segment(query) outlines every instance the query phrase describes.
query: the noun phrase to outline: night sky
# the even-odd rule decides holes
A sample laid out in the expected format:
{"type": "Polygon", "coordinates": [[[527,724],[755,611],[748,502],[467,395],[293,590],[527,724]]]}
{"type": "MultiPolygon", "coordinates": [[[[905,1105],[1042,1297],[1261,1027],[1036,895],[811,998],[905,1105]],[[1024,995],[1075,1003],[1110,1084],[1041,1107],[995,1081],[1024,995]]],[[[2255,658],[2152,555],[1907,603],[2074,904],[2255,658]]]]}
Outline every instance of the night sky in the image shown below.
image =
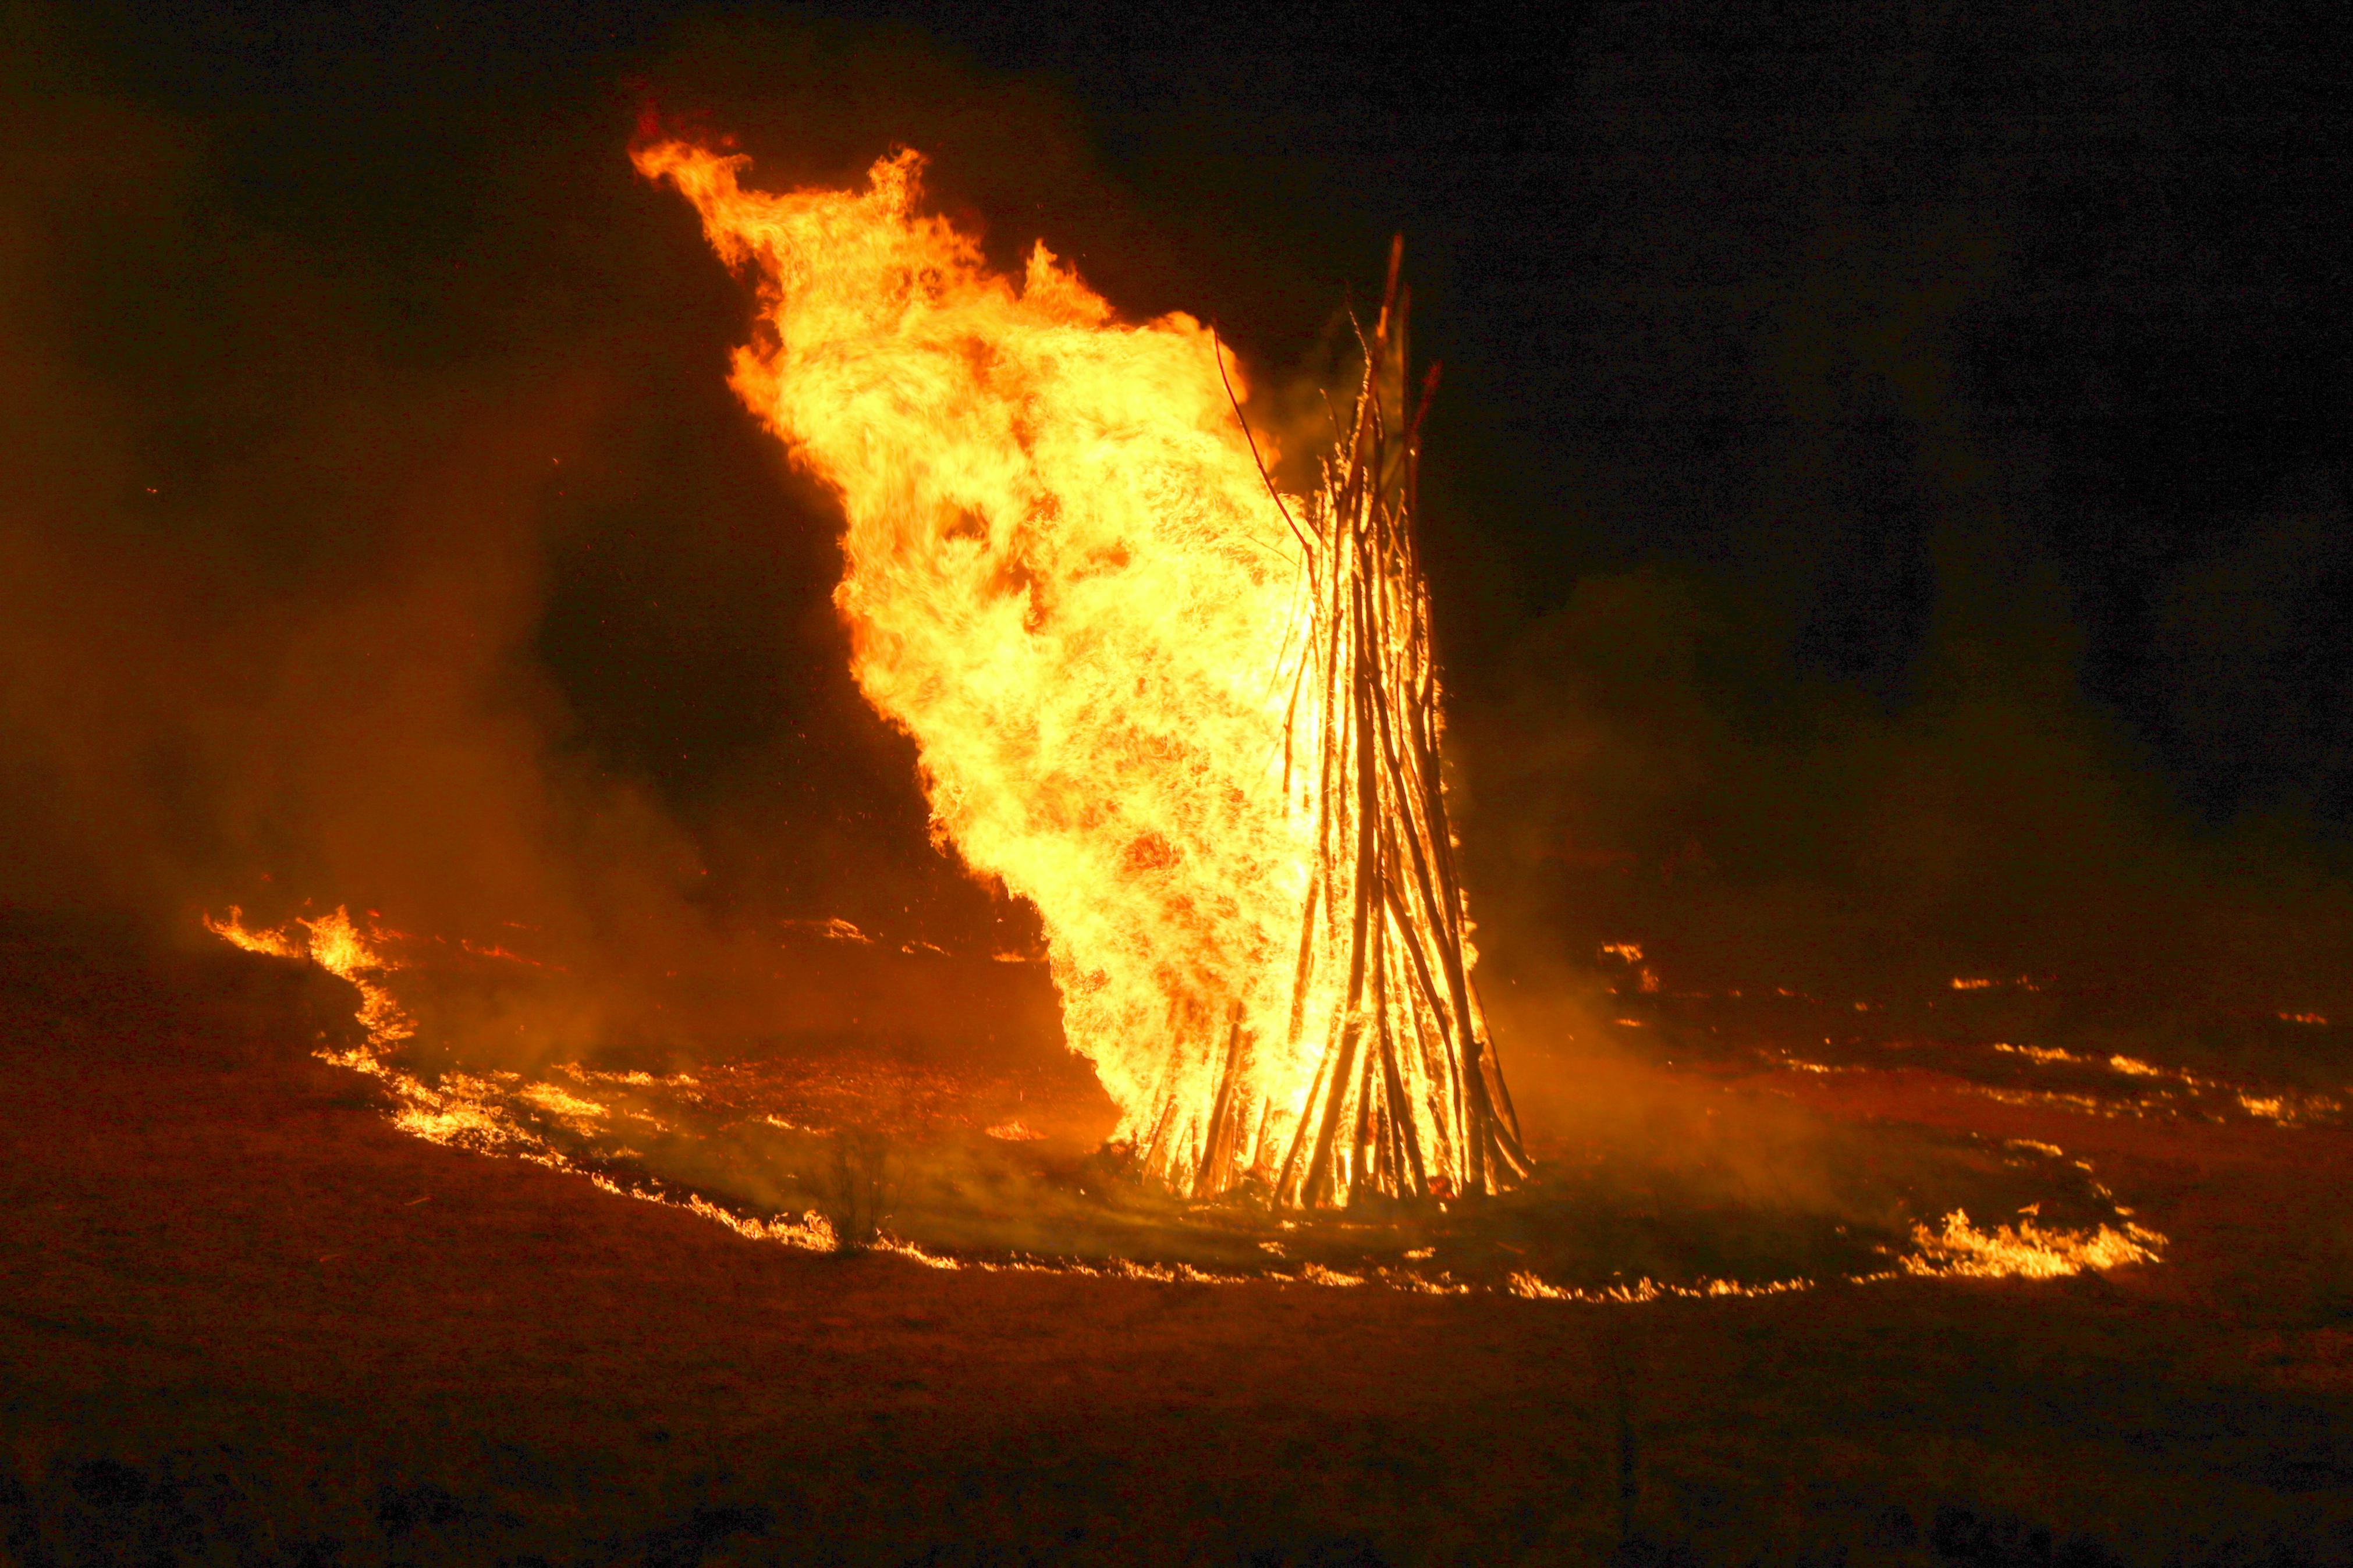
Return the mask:
{"type": "Polygon", "coordinates": [[[1369,296],[1388,235],[1404,233],[1422,352],[1446,365],[1430,440],[1428,532],[1472,879],[1506,964],[1630,933],[1704,962],[1788,974],[1990,964],[2124,977],[2197,964],[2272,988],[2339,971],[2353,928],[2353,680],[2343,70],[2314,43],[2319,7],[1697,5],[1472,8],[885,7],[142,5],[9,8],[0,203],[0,899],[167,921],[272,883],[423,911],[570,909],[600,931],[621,905],[719,921],[831,914],[943,933],[1017,920],[927,846],[910,749],[857,700],[828,598],[837,568],[827,507],[722,384],[748,307],[675,197],[636,181],[623,153],[640,112],[740,140],[765,183],[846,182],[898,142],[932,155],[934,197],[1008,262],[1040,236],[1132,318],[1181,308],[1216,321],[1273,385],[1330,368],[1343,301],[1369,296]]]}

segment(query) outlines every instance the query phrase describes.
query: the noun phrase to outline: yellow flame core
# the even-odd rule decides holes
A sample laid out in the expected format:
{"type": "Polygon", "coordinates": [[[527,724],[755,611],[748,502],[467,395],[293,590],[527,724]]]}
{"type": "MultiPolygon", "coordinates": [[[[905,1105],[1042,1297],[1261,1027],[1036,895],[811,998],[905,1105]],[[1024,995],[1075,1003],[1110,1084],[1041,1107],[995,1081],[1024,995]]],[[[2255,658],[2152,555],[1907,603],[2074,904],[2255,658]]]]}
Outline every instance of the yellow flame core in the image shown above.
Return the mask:
{"type": "MultiPolygon", "coordinates": [[[[670,142],[638,153],[640,171],[673,181],[700,210],[715,248],[764,283],[762,339],[735,356],[734,390],[842,500],[846,571],[836,598],[852,633],[854,673],[869,700],[916,740],[938,837],[1041,912],[1070,1046],[1090,1059],[1125,1118],[1122,1133],[1200,1151],[1232,1037],[1275,1043],[1285,1038],[1315,830],[1297,758],[1286,777],[1285,649],[1295,659],[1309,623],[1298,548],[1234,414],[1224,379],[1240,376],[1204,326],[1181,313],[1130,326],[1040,245],[1018,283],[989,269],[973,241],[917,208],[920,157],[905,152],[874,165],[867,190],[758,194],[738,185],[739,160],[670,142]],[[1172,1141],[1164,1116],[1195,1123],[1172,1141]]],[[[1238,1102],[1256,1109],[1244,1145],[1276,1149],[1302,1115],[1318,1063],[1313,1052],[1258,1049],[1242,1064],[1238,1102]]]]}

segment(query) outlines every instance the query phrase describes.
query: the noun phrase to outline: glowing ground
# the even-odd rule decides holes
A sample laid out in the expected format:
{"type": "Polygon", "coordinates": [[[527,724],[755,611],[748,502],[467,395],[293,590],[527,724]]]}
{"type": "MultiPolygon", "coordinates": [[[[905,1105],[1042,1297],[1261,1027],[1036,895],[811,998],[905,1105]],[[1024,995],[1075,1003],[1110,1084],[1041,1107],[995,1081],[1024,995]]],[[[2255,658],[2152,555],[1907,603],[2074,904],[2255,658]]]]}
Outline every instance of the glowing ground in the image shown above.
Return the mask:
{"type": "Polygon", "coordinates": [[[395,1131],[358,1079],[308,1058],[295,977],[225,952],[159,973],[98,963],[84,947],[17,932],[0,950],[0,1084],[7,1116],[0,1328],[8,1370],[0,1538],[11,1561],[1314,1563],[1715,1561],[2101,1563],[2342,1561],[2353,1534],[2353,1228],[2339,1207],[2353,1146],[2337,1125],[2092,1112],[2060,1097],[2021,1102],[1975,1091],[1954,1073],[1783,1071],[1767,1099],[1863,1129],[1928,1128],[1954,1149],[2033,1140],[2083,1160],[2168,1244],[2163,1264],[2047,1282],[1897,1279],[1775,1297],[1607,1306],[1262,1282],[1215,1287],[1045,1273],[950,1271],[756,1244],[686,1213],[613,1196],[559,1172],[437,1147],[395,1131]]]}
{"type": "Polygon", "coordinates": [[[1102,1095],[1080,1073],[973,1071],[934,1059],[764,1057],[668,1072],[562,1065],[542,1072],[438,1070],[405,1047],[393,1047],[376,1068],[383,1110],[408,1131],[459,1148],[536,1161],[796,1247],[832,1249],[846,1141],[861,1136],[883,1210],[879,1244],[938,1267],[1095,1269],[1206,1283],[1271,1279],[1447,1293],[1495,1289],[1535,1298],[1782,1290],[1899,1274],[2060,1272],[2161,1257],[2164,1237],[2135,1218],[2087,1161],[2039,1140],[1826,1114],[1778,1100],[1786,1070],[1641,1072],[1625,1060],[1582,1067],[1618,1116],[1575,1118],[1533,1142],[1542,1159],[1531,1182],[1504,1197],[1473,1204],[1363,1204],[1343,1213],[1281,1210],[1250,1191],[1207,1202],[1183,1201],[1138,1180],[1114,1144],[1102,1095]]]}

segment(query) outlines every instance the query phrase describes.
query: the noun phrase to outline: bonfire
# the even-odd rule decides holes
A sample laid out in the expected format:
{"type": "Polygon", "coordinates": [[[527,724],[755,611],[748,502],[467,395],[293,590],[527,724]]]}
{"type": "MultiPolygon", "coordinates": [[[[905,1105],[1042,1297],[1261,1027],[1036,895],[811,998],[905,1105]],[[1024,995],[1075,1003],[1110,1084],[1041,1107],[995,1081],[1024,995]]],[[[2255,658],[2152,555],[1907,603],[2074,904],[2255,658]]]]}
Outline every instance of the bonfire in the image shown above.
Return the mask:
{"type": "Polygon", "coordinates": [[[761,194],[739,183],[748,160],[666,141],[638,149],[638,168],[688,195],[720,256],[757,280],[760,321],[733,363],[733,387],[843,507],[845,574],[837,594],[863,694],[915,741],[939,841],[1039,910],[1071,1047],[1089,1058],[1124,1114],[1116,1140],[1145,1178],[1191,1198],[1249,1191],[1292,1208],[1494,1194],[1526,1174],[1517,1124],[1472,977],[1475,955],[1440,774],[1440,690],[1415,531],[1421,416],[1436,380],[1409,381],[1405,293],[1395,248],[1353,398],[1334,408],[1317,483],[1286,496],[1271,479],[1275,457],[1242,421],[1241,366],[1208,328],[1184,314],[1129,324],[1040,244],[1017,280],[990,268],[975,240],[921,207],[921,158],[907,151],[875,164],[865,190],[761,194]]]}

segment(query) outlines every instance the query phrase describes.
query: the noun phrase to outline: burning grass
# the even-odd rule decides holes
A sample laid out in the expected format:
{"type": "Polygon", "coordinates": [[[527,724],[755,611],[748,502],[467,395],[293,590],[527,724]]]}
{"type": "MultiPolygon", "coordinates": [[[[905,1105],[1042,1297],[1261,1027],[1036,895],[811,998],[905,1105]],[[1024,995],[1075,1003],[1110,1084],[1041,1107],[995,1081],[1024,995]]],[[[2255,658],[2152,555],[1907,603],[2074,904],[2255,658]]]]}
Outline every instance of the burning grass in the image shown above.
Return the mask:
{"type": "Polygon", "coordinates": [[[321,1043],[323,1058],[372,1078],[396,1126],[432,1142],[526,1160],[585,1176],[607,1190],[681,1206],[754,1238],[809,1249],[873,1248],[942,1268],[1044,1269],[1199,1280],[1283,1279],[1316,1286],[1366,1284],[1420,1292],[1503,1291],[1541,1299],[1597,1300],[1752,1293],[1913,1275],[2050,1276],[2154,1259],[2163,1239],[2141,1228],[2084,1163],[2049,1144],[1809,1114],[1757,1089],[1619,1058],[1556,1064],[1539,1079],[1573,1079],[1583,1108],[1537,1142],[1541,1161],[1521,1189],[1476,1201],[1398,1201],[1367,1193],[1342,1210],[1294,1211],[1247,1184],[1204,1201],[1170,1192],[1113,1132],[1114,1115],[1082,1076],[975,1071],[969,1064],[854,1046],[712,1056],[688,1070],[565,1061],[534,1072],[472,1067],[412,1028],[399,996],[430,989],[435,969],[395,956],[342,912],[263,931],[216,921],[213,929],[248,950],[341,973],[356,990],[353,1019],[321,1043]]]}

